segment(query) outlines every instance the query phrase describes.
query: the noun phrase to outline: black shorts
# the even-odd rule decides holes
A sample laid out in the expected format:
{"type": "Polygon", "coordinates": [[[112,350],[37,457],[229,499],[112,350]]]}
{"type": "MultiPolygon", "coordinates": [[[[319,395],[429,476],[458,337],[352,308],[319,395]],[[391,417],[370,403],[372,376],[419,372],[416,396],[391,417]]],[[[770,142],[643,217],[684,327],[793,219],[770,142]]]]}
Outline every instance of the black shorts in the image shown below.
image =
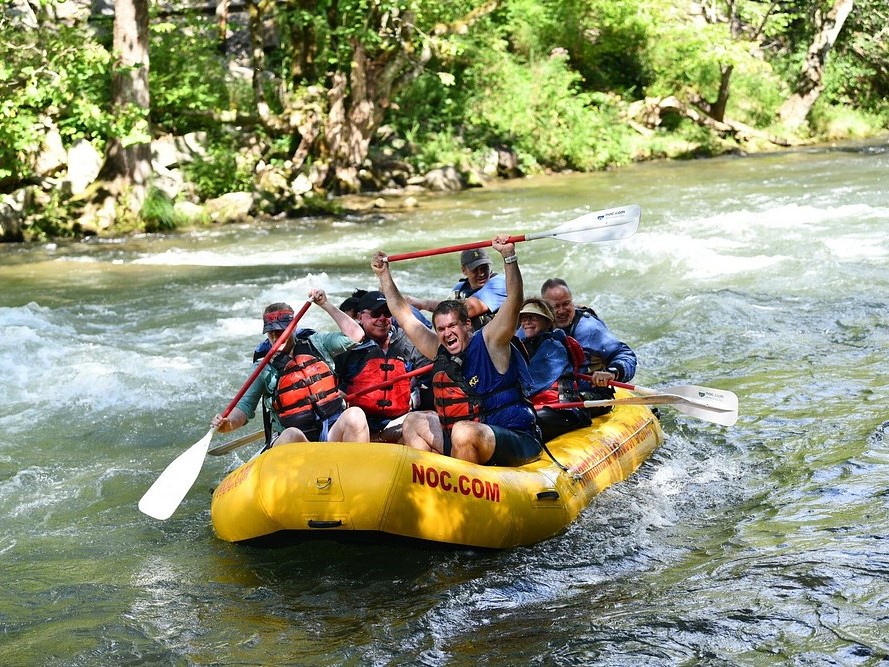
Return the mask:
{"type": "Polygon", "coordinates": [[[336,421],[342,415],[342,411],[337,413],[327,418],[323,421],[317,419],[310,425],[305,426],[300,429],[307,438],[309,442],[322,442],[327,441],[329,431],[336,421]]]}
{"type": "Polygon", "coordinates": [[[543,441],[545,443],[565,433],[584,427],[590,426],[591,422],[589,409],[578,408],[554,410],[546,407],[536,409],[538,427],[540,427],[543,441]]]}
{"type": "MultiPolygon", "coordinates": [[[[488,424],[495,436],[495,450],[493,456],[483,465],[516,467],[535,460],[539,458],[542,447],[540,434],[538,428],[533,432],[518,431],[488,424]]],[[[443,431],[444,442],[443,453],[447,456],[451,456],[452,446],[450,431],[443,431]]]]}

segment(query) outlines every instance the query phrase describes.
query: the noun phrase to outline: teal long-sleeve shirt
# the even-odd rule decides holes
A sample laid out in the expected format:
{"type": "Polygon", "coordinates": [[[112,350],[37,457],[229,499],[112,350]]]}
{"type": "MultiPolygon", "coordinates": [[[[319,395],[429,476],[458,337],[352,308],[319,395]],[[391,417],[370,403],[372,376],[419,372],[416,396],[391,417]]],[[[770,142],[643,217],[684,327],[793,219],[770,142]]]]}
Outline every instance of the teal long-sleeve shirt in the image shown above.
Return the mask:
{"type": "MultiPolygon", "coordinates": [[[[255,417],[257,408],[262,400],[271,413],[273,430],[280,432],[284,430],[275,411],[271,409],[271,404],[278,381],[279,373],[271,364],[267,364],[247,390],[236,406],[240,410],[246,414],[248,422],[255,417]]],[[[322,356],[323,360],[334,369],[334,357],[339,354],[348,350],[357,344],[342,332],[315,332],[308,338],[322,356]]],[[[254,370],[259,362],[253,365],[254,370]]]]}

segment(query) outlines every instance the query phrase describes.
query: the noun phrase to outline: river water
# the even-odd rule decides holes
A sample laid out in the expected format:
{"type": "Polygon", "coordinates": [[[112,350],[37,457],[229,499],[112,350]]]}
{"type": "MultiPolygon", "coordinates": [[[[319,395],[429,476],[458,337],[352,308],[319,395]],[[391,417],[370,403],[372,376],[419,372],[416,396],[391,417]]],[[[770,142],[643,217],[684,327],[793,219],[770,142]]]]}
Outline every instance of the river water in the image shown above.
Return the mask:
{"type": "MultiPolygon", "coordinates": [[[[536,178],[443,197],[423,197],[417,210],[334,219],[287,220],[250,227],[237,225],[178,235],[0,248],[0,365],[4,390],[0,414],[0,663],[7,665],[505,665],[872,665],[889,660],[889,412],[887,405],[889,307],[889,146],[871,144],[682,163],[645,164],[607,173],[536,178]],[[578,302],[590,304],[639,355],[638,385],[661,388],[692,383],[734,391],[740,398],[739,422],[729,429],[662,408],[666,442],[632,479],[608,489],[563,535],[532,547],[495,552],[319,542],[277,551],[226,544],[214,537],[209,520],[210,489],[252,449],[207,459],[195,486],[171,519],[161,523],[138,512],[136,502],[170,461],[200,438],[246,377],[263,306],[278,299],[301,305],[310,286],[324,287],[337,303],[356,288],[374,286],[368,259],[377,247],[391,254],[554,228],[588,211],[633,203],[644,209],[639,232],[624,241],[590,244],[544,239],[518,245],[529,294],[551,275],[567,278],[578,302]]],[[[457,258],[451,255],[393,264],[404,292],[441,297],[458,276],[457,258]]],[[[331,327],[319,309],[311,308],[304,322],[319,329],[331,327]]]]}

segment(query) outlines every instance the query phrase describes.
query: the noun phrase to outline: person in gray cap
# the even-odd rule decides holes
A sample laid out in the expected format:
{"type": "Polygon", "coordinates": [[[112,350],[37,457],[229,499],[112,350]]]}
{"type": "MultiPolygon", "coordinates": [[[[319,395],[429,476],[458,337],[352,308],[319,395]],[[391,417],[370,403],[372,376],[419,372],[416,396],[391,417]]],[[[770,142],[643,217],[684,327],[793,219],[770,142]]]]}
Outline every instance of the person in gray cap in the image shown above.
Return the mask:
{"type": "MultiPolygon", "coordinates": [[[[463,301],[469,314],[474,330],[478,330],[491,320],[507,298],[505,274],[492,273],[492,262],[487,252],[481,248],[462,250],[461,257],[461,269],[464,276],[453,288],[449,298],[463,301]]],[[[432,312],[439,304],[440,300],[405,297],[412,306],[432,312]]]]}

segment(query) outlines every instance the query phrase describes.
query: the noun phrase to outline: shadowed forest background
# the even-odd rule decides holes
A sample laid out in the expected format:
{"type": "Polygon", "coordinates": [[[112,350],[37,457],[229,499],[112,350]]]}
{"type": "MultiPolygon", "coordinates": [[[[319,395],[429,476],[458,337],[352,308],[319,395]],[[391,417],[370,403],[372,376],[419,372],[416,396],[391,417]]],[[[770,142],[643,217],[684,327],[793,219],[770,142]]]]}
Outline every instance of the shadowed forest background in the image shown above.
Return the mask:
{"type": "Polygon", "coordinates": [[[386,194],[480,186],[492,179],[552,171],[595,171],[642,160],[763,151],[811,143],[879,135],[889,127],[889,10],[883,0],[705,0],[436,0],[278,0],[197,2],[1,0],[0,11],[0,239],[11,241],[162,230],[258,217],[337,213],[345,204],[345,194],[386,194]]]}

